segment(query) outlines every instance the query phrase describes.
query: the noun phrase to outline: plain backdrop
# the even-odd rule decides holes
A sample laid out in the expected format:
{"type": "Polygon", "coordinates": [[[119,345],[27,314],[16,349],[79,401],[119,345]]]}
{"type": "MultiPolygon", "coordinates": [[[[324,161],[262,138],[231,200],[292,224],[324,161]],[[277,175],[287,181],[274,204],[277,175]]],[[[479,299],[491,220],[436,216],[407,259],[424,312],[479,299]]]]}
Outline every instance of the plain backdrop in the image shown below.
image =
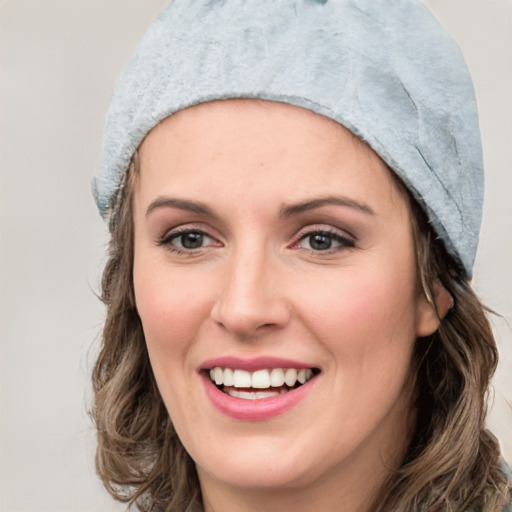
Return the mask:
{"type": "MultiPolygon", "coordinates": [[[[102,124],[115,78],[148,25],[167,2],[161,0],[0,0],[0,483],[0,512],[105,512],[123,509],[109,498],[94,473],[95,434],[87,414],[90,395],[89,375],[105,310],[96,297],[103,262],[107,232],[97,213],[90,192],[90,181],[99,159],[102,124]]],[[[474,76],[480,110],[487,173],[486,206],[474,282],[485,302],[503,316],[493,319],[502,357],[496,378],[490,426],[499,438],[508,461],[512,460],[512,211],[512,2],[505,0],[433,0],[428,2],[439,20],[460,43],[474,76]]]]}

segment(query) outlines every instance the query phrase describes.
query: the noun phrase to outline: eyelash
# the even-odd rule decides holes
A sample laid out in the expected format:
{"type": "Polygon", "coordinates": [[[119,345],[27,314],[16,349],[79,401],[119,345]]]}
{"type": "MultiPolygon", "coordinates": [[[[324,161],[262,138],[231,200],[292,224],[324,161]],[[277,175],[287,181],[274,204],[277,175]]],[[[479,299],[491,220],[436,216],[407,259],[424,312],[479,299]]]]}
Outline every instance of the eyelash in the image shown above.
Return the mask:
{"type": "MultiPolygon", "coordinates": [[[[336,231],[327,229],[320,229],[310,229],[299,234],[297,241],[289,246],[293,249],[300,249],[300,243],[310,238],[310,247],[302,249],[314,254],[331,254],[355,247],[355,241],[353,238],[343,235],[336,231]],[[325,249],[315,249],[311,247],[311,238],[316,236],[324,237],[329,240],[331,246],[333,241],[339,244],[337,247],[328,247],[325,249]]],[[[206,248],[208,246],[203,246],[191,248],[176,247],[172,242],[186,235],[197,235],[203,237],[200,243],[203,243],[205,238],[218,243],[214,238],[204,231],[200,229],[190,228],[181,228],[167,233],[157,242],[159,246],[164,246],[172,253],[189,255],[194,254],[206,248]]]]}
{"type": "Polygon", "coordinates": [[[166,247],[169,251],[178,254],[193,254],[199,251],[205,247],[189,248],[179,248],[172,244],[173,241],[185,235],[198,235],[204,238],[207,238],[215,241],[215,239],[202,230],[198,229],[190,228],[184,228],[180,229],[174,230],[172,232],[168,232],[158,241],[158,245],[166,247]]]}
{"type": "Polygon", "coordinates": [[[355,240],[336,231],[327,229],[313,229],[311,230],[300,234],[298,241],[293,244],[292,247],[296,247],[303,241],[315,236],[321,236],[333,240],[340,245],[334,248],[330,247],[324,250],[309,248],[304,249],[315,254],[330,254],[353,248],[355,247],[355,240]]]}

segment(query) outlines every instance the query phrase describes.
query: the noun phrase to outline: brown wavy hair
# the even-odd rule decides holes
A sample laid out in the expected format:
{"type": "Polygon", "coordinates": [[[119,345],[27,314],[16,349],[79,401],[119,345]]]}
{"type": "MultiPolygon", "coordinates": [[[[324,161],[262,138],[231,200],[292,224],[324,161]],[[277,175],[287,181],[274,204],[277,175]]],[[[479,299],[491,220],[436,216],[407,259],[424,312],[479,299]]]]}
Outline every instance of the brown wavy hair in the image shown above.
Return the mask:
{"type": "MultiPolygon", "coordinates": [[[[407,197],[411,207],[419,278],[428,299],[433,300],[435,286],[442,284],[454,299],[454,305],[433,335],[417,340],[412,361],[416,384],[414,410],[416,420],[409,446],[399,469],[390,472],[390,477],[375,500],[372,512],[493,512],[502,511],[512,494],[510,484],[502,466],[498,441],[485,428],[488,387],[498,361],[497,348],[487,316],[488,311],[478,299],[459,266],[446,252],[443,244],[434,234],[423,212],[402,183],[398,181],[401,192],[407,197]]],[[[101,298],[107,308],[100,351],[93,370],[94,401],[91,415],[97,427],[98,443],[96,458],[97,471],[109,493],[119,501],[135,505],[143,512],[202,510],[200,489],[194,463],[182,445],[174,429],[157,387],[150,364],[140,319],[136,309],[132,274],[134,237],[132,201],[138,169],[137,154],[114,201],[116,214],[110,218],[111,235],[108,260],[103,273],[101,298]]]]}

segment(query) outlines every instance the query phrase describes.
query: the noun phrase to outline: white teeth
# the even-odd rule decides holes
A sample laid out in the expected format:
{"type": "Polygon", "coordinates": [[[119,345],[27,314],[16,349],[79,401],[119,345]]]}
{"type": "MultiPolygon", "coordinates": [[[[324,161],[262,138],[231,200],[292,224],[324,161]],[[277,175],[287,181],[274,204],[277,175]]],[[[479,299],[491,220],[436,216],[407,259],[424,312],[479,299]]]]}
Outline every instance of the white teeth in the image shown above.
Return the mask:
{"type": "Polygon", "coordinates": [[[231,396],[239,398],[252,400],[256,399],[260,399],[272,397],[279,395],[280,393],[276,391],[272,392],[265,392],[261,391],[255,392],[240,391],[235,389],[230,389],[226,392],[231,396]]]}
{"type": "Polygon", "coordinates": [[[280,393],[276,391],[259,391],[255,393],[252,394],[256,394],[257,398],[267,398],[271,397],[276,396],[280,393]]]}
{"type": "Polygon", "coordinates": [[[270,377],[270,385],[273,387],[279,387],[284,385],[285,380],[284,373],[283,369],[279,368],[276,368],[271,370],[270,377]]]}
{"type": "Polygon", "coordinates": [[[217,367],[216,367],[214,371],[214,378],[215,382],[217,385],[221,385],[223,382],[223,372],[221,368],[217,367]]]}
{"type": "Polygon", "coordinates": [[[285,382],[287,386],[294,386],[297,380],[297,370],[292,368],[288,368],[285,373],[285,382]]]}
{"type": "Polygon", "coordinates": [[[251,374],[247,371],[236,369],[233,373],[233,386],[237,388],[247,388],[251,387],[251,374]]]}
{"type": "Polygon", "coordinates": [[[225,368],[223,374],[223,384],[226,386],[234,386],[233,370],[229,368],[225,368]]]}
{"type": "Polygon", "coordinates": [[[252,373],[251,382],[251,387],[261,389],[265,389],[270,387],[270,375],[268,370],[259,370],[252,373]]]}
{"type": "MultiPolygon", "coordinates": [[[[253,372],[249,372],[244,370],[227,368],[216,367],[209,370],[209,374],[212,381],[219,386],[223,385],[227,387],[263,389],[282,387],[285,383],[289,388],[295,386],[297,382],[303,384],[312,378],[313,372],[311,368],[304,369],[285,368],[263,369],[253,372]]],[[[252,391],[251,396],[256,395],[252,391]]]]}

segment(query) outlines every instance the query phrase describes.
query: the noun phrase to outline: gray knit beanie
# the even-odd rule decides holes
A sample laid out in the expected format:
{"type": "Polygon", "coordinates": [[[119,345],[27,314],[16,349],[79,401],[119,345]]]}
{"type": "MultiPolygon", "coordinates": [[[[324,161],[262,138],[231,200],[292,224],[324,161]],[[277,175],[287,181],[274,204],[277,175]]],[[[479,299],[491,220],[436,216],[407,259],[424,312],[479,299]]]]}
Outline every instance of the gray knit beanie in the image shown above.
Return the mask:
{"type": "Polygon", "coordinates": [[[99,210],[105,217],[115,211],[115,198],[133,154],[147,133],[164,118],[184,108],[207,101],[232,98],[256,98],[292,104],[326,116],[340,123],[369,144],[399,176],[425,211],[437,235],[441,237],[448,251],[470,278],[477,246],[483,199],[483,165],[477,111],[472,81],[459,48],[419,0],[174,0],[150,27],[117,83],[105,126],[102,161],[93,188],[99,210]]]}

